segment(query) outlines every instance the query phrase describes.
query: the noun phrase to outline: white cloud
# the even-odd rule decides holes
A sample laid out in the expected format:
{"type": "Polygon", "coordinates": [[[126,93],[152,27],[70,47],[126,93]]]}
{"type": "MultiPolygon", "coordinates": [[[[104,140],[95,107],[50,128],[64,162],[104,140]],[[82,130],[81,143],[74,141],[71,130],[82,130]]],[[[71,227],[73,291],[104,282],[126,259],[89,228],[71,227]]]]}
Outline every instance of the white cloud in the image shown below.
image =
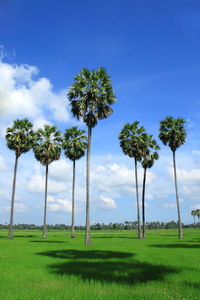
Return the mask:
{"type": "Polygon", "coordinates": [[[45,123],[49,123],[45,116],[48,114],[48,118],[61,122],[67,122],[70,118],[69,112],[67,109],[68,104],[65,90],[55,93],[52,89],[52,85],[48,79],[43,77],[39,79],[35,77],[39,72],[38,68],[34,66],[24,65],[13,65],[3,62],[0,58],[0,111],[1,119],[5,122],[9,122],[16,118],[27,117],[32,119],[36,123],[36,127],[45,123]]]}
{"type": "Polygon", "coordinates": [[[164,203],[163,206],[165,209],[172,208],[176,207],[176,203],[164,203]]]}
{"type": "MultiPolygon", "coordinates": [[[[15,212],[25,213],[27,211],[27,207],[22,203],[16,203],[15,202],[14,207],[15,212]]],[[[5,211],[10,212],[11,207],[9,206],[7,206],[3,209],[5,209],[5,211]]]]}
{"type": "Polygon", "coordinates": [[[200,191],[200,187],[195,185],[189,185],[191,186],[186,185],[182,185],[181,189],[181,193],[186,197],[190,199],[199,199],[200,191]]]}
{"type": "MultiPolygon", "coordinates": [[[[178,169],[177,167],[177,179],[179,184],[195,184],[200,182],[200,169],[193,169],[189,170],[183,169],[178,169]]],[[[173,168],[169,167],[168,170],[170,177],[174,179],[174,173],[173,168]]]]}
{"type": "Polygon", "coordinates": [[[200,204],[196,204],[196,205],[190,207],[190,208],[195,210],[196,209],[200,209],[200,204]]]}
{"type": "Polygon", "coordinates": [[[0,171],[5,171],[9,169],[8,165],[7,164],[2,156],[0,156],[0,171]]]}
{"type": "MultiPolygon", "coordinates": [[[[134,169],[128,169],[125,165],[121,164],[113,163],[114,164],[99,165],[93,166],[91,172],[91,180],[93,187],[97,186],[99,190],[110,193],[115,194],[115,198],[116,197],[118,193],[118,197],[122,194],[127,193],[129,194],[133,192],[135,188],[135,184],[134,169]]],[[[155,173],[152,173],[154,172],[148,170],[146,180],[146,184],[150,184],[156,177],[155,173]]],[[[143,169],[141,168],[139,169],[138,170],[138,181],[140,186],[142,185],[143,175],[143,169]]]]}
{"type": "Polygon", "coordinates": [[[98,209],[107,210],[113,210],[117,208],[117,206],[114,200],[110,198],[104,197],[102,194],[99,198],[99,200],[96,204],[96,208],[98,209]]]}
{"type": "MultiPolygon", "coordinates": [[[[31,179],[28,181],[27,186],[27,187],[30,192],[39,193],[44,193],[45,185],[45,176],[43,176],[40,174],[35,174],[37,175],[33,175],[31,179]]],[[[51,193],[55,193],[66,192],[67,190],[67,184],[64,182],[60,182],[55,180],[49,179],[48,182],[48,192],[51,193]]]]}
{"type": "Polygon", "coordinates": [[[72,166],[72,162],[70,162],[70,160],[66,158],[67,159],[61,159],[57,161],[55,161],[50,165],[49,169],[49,173],[50,177],[56,180],[63,181],[71,180],[72,178],[72,173],[73,169],[72,166]]]}
{"type": "MultiPolygon", "coordinates": [[[[71,201],[68,200],[64,198],[65,199],[58,198],[52,197],[54,196],[49,196],[47,201],[51,203],[48,203],[48,208],[50,211],[57,212],[72,212],[72,205],[71,201]]],[[[75,210],[76,212],[76,209],[75,210]]]]}

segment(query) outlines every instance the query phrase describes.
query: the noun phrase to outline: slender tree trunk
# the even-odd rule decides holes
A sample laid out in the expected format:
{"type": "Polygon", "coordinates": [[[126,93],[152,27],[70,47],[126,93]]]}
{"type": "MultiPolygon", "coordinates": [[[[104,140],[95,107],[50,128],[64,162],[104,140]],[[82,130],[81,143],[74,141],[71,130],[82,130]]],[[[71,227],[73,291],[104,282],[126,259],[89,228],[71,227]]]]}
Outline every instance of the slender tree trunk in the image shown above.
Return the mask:
{"type": "Polygon", "coordinates": [[[146,238],[145,222],[145,191],[146,175],[146,168],[144,168],[144,173],[143,182],[143,186],[142,201],[142,217],[143,221],[142,230],[143,238],[146,238]]]}
{"type": "Polygon", "coordinates": [[[86,226],[85,243],[86,245],[90,245],[91,243],[90,223],[89,208],[89,193],[90,175],[90,157],[91,139],[91,127],[88,127],[88,140],[87,155],[87,159],[86,176],[86,226]]]}
{"type": "Polygon", "coordinates": [[[139,198],[138,187],[138,183],[137,168],[137,161],[135,157],[134,161],[135,159],[135,176],[136,192],[137,208],[137,218],[138,234],[138,239],[141,239],[141,231],[140,216],[139,198]]]}
{"type": "Polygon", "coordinates": [[[46,165],[46,171],[45,186],[45,199],[44,214],[44,218],[43,233],[42,238],[45,239],[46,237],[46,218],[47,202],[47,192],[48,176],[48,162],[46,165]]]}
{"type": "Polygon", "coordinates": [[[179,202],[178,195],[177,179],[176,170],[175,154],[175,151],[173,151],[173,158],[174,174],[175,183],[176,197],[177,205],[178,221],[178,225],[179,235],[179,239],[182,239],[183,238],[182,227],[181,219],[180,214],[179,202]]]}
{"type": "Polygon", "coordinates": [[[73,162],[73,177],[72,192],[72,230],[71,237],[73,238],[75,237],[74,222],[74,204],[75,188],[75,159],[73,162]]]}
{"type": "Polygon", "coordinates": [[[15,191],[16,183],[16,177],[18,162],[18,155],[16,154],[15,162],[14,171],[13,184],[12,191],[11,208],[10,219],[9,234],[8,238],[11,239],[13,238],[13,220],[14,204],[15,191]]]}

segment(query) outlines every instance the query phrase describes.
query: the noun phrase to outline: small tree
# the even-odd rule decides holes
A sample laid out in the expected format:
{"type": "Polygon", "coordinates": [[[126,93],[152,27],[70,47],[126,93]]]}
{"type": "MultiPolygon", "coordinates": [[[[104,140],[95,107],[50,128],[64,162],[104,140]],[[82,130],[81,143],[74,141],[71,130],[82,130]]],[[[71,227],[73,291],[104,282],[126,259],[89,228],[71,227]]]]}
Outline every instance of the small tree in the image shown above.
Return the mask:
{"type": "Polygon", "coordinates": [[[146,172],[147,168],[151,168],[156,160],[158,160],[159,156],[157,152],[160,148],[155,139],[154,140],[152,135],[144,134],[143,133],[143,138],[141,148],[143,149],[142,151],[142,155],[143,159],[142,162],[142,166],[144,170],[143,182],[142,201],[142,222],[143,222],[142,226],[142,230],[143,238],[147,237],[146,236],[145,223],[145,194],[146,176],[146,172]]]}
{"type": "Polygon", "coordinates": [[[136,190],[137,210],[137,219],[138,237],[140,240],[141,236],[140,213],[139,200],[138,186],[137,165],[137,161],[141,161],[142,158],[141,153],[141,149],[143,133],[145,132],[145,128],[143,126],[138,128],[139,122],[137,121],[132,124],[126,123],[120,133],[119,137],[118,137],[120,141],[120,145],[124,154],[130,156],[128,157],[134,158],[135,168],[135,180],[136,190]]]}
{"type": "Polygon", "coordinates": [[[13,239],[13,220],[14,204],[15,192],[16,182],[16,178],[18,162],[18,158],[19,158],[21,154],[28,152],[32,147],[34,142],[35,136],[35,134],[32,128],[33,128],[33,124],[27,119],[20,120],[18,119],[13,122],[14,123],[13,127],[11,127],[7,128],[7,133],[5,137],[6,137],[7,143],[8,148],[15,151],[15,164],[14,169],[13,186],[12,190],[11,207],[10,219],[9,232],[9,239],[13,239]]]}
{"type": "Polygon", "coordinates": [[[72,230],[71,237],[73,238],[75,237],[74,222],[74,206],[75,186],[75,161],[79,159],[85,155],[85,151],[87,147],[87,139],[85,135],[85,130],[80,130],[76,127],[70,127],[72,128],[66,130],[64,135],[63,142],[62,146],[65,151],[65,156],[70,159],[73,163],[73,173],[72,194],[72,230]]]}
{"type": "Polygon", "coordinates": [[[75,76],[73,85],[70,88],[68,94],[69,101],[71,105],[71,110],[73,114],[78,120],[81,119],[85,122],[88,128],[88,139],[87,154],[86,177],[86,227],[85,244],[90,246],[91,242],[89,208],[90,201],[89,196],[90,167],[90,155],[91,139],[92,129],[98,124],[98,120],[106,118],[111,115],[113,111],[110,106],[115,102],[115,98],[111,83],[111,80],[104,68],[101,67],[98,69],[90,72],[87,68],[83,68],[79,74],[75,76]]]}
{"type": "Polygon", "coordinates": [[[194,221],[194,228],[196,224],[195,223],[195,218],[197,215],[196,214],[196,210],[192,210],[191,213],[192,217],[193,215],[194,221]]]}
{"type": "Polygon", "coordinates": [[[182,226],[180,212],[178,193],[177,179],[176,170],[176,166],[175,153],[178,148],[185,143],[186,135],[186,133],[184,125],[185,121],[183,118],[179,118],[175,119],[172,117],[167,116],[164,120],[160,122],[160,131],[159,138],[160,138],[164,145],[168,145],[170,148],[173,154],[174,177],[175,181],[176,201],[177,203],[178,221],[179,227],[178,225],[179,231],[179,239],[183,239],[182,226]]]}
{"type": "Polygon", "coordinates": [[[59,160],[61,152],[61,142],[62,144],[61,132],[57,130],[57,126],[54,126],[44,125],[44,129],[40,129],[36,132],[37,136],[37,141],[34,146],[33,150],[36,158],[40,163],[46,167],[45,191],[45,199],[44,212],[44,216],[43,235],[42,236],[44,240],[46,237],[46,220],[47,200],[47,196],[48,174],[48,168],[49,164],[56,160],[59,160]]]}

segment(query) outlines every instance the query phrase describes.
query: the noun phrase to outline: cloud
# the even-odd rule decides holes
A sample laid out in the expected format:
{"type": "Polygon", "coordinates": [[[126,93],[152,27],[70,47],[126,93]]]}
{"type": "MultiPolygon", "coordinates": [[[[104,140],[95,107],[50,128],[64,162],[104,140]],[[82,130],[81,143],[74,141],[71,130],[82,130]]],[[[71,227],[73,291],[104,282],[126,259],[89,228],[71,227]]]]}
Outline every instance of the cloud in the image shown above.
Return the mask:
{"type": "MultiPolygon", "coordinates": [[[[178,183],[181,184],[195,184],[200,182],[200,169],[192,169],[188,171],[189,170],[183,169],[178,169],[177,167],[177,173],[178,183]]],[[[168,167],[168,172],[170,176],[170,177],[174,179],[174,172],[172,167],[170,167],[169,169],[168,167]]]]}
{"type": "Polygon", "coordinates": [[[190,207],[190,208],[195,210],[196,209],[200,209],[200,204],[196,204],[196,205],[190,207]]]}
{"type": "MultiPolygon", "coordinates": [[[[44,193],[45,187],[45,176],[43,176],[40,174],[36,174],[32,176],[32,178],[28,181],[27,186],[27,187],[30,192],[37,193],[44,193]]],[[[55,193],[66,192],[68,187],[67,187],[66,183],[57,181],[55,180],[49,179],[48,182],[48,192],[51,193],[55,193]]]]}
{"type": "Polygon", "coordinates": [[[59,181],[63,181],[72,180],[72,170],[73,172],[72,166],[72,162],[70,162],[70,160],[66,158],[67,159],[61,159],[57,161],[55,161],[50,165],[49,169],[49,173],[50,177],[54,179],[59,181]]]}
{"type": "Polygon", "coordinates": [[[8,165],[7,164],[2,156],[0,156],[0,171],[5,171],[9,169],[8,165]]]}
{"type": "Polygon", "coordinates": [[[186,197],[193,200],[198,199],[199,199],[200,191],[200,187],[195,185],[189,185],[191,186],[186,185],[182,185],[181,189],[181,193],[186,197]]]}
{"type": "MultiPolygon", "coordinates": [[[[128,193],[129,194],[134,192],[135,186],[135,178],[133,169],[129,169],[123,164],[112,163],[114,164],[99,165],[93,166],[91,172],[91,180],[93,187],[98,186],[98,189],[101,191],[114,194],[116,198],[121,196],[120,195],[128,193]]],[[[147,174],[146,183],[147,185],[151,183],[156,177],[155,173],[148,170],[147,174]]],[[[142,185],[143,175],[143,170],[141,167],[138,171],[138,181],[140,186],[142,185]]]]}
{"type": "MultiPolygon", "coordinates": [[[[14,207],[15,212],[25,213],[27,211],[27,207],[22,203],[16,203],[15,202],[14,207]]],[[[6,206],[4,209],[6,210],[4,211],[10,212],[10,208],[11,210],[10,206],[6,206]]]]}
{"type": "MultiPolygon", "coordinates": [[[[48,209],[49,211],[58,212],[72,212],[72,205],[71,201],[70,201],[65,198],[57,198],[51,195],[49,196],[48,197],[48,209]]],[[[78,211],[75,203],[75,212],[77,212],[78,211]]]]}
{"type": "Polygon", "coordinates": [[[176,203],[164,203],[163,206],[165,209],[171,208],[175,208],[176,207],[176,203]]]}
{"type": "Polygon", "coordinates": [[[113,210],[117,208],[117,206],[114,200],[110,198],[104,197],[102,194],[99,198],[99,200],[96,204],[96,208],[98,209],[105,210],[113,210]]]}
{"type": "Polygon", "coordinates": [[[66,91],[64,90],[57,92],[53,92],[53,87],[49,79],[44,77],[38,78],[39,71],[37,67],[25,64],[19,65],[4,63],[1,55],[0,64],[0,113],[1,119],[5,122],[9,122],[16,118],[29,117],[36,123],[36,126],[51,122],[45,118],[46,114],[51,119],[60,122],[68,122],[70,119],[69,109],[67,111],[68,103],[66,96],[66,91]]]}

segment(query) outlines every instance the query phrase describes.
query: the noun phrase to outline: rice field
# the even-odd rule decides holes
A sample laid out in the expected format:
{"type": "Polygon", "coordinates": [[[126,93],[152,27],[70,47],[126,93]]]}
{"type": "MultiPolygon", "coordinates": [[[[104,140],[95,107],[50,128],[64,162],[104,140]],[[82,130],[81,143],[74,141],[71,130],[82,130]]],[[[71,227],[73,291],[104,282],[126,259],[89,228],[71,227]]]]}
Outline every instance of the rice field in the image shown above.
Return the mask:
{"type": "Polygon", "coordinates": [[[48,231],[46,240],[42,240],[42,231],[14,231],[14,240],[8,240],[8,231],[0,230],[0,300],[31,299],[37,300],[50,299],[110,299],[182,299],[186,300],[200,299],[199,291],[200,285],[200,229],[184,229],[184,240],[179,241],[177,230],[155,230],[147,231],[147,239],[138,241],[135,231],[92,231],[92,246],[84,246],[84,231],[76,231],[76,237],[72,239],[69,231],[48,231]]]}

